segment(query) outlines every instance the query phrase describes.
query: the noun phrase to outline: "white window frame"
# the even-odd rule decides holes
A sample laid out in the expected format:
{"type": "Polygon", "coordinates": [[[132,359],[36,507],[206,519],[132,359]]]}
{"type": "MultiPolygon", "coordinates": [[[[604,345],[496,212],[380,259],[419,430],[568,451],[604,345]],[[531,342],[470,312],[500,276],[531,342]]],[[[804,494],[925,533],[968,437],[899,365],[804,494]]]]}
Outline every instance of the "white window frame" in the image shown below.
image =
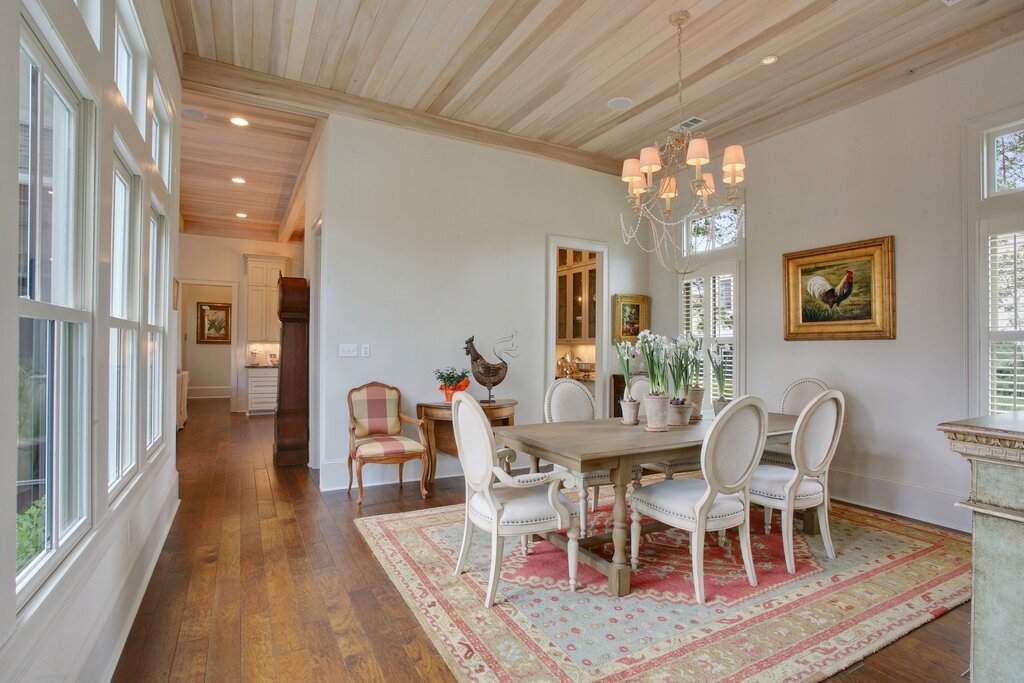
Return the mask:
{"type": "MultiPolygon", "coordinates": [[[[140,179],[123,159],[121,153],[115,153],[112,177],[122,174],[128,182],[128,201],[127,214],[129,237],[127,266],[129,270],[127,288],[129,298],[127,316],[123,317],[115,316],[112,309],[109,318],[109,331],[116,329],[134,334],[134,366],[131,375],[133,395],[129,404],[135,412],[126,421],[132,429],[131,438],[126,445],[128,452],[120,451],[116,463],[118,476],[112,478],[109,468],[110,456],[119,435],[108,432],[107,455],[108,468],[106,485],[109,499],[115,498],[120,492],[140,471],[140,453],[144,453],[145,430],[141,423],[140,406],[144,405],[145,373],[145,336],[142,330],[143,311],[145,294],[142,282],[142,250],[145,240],[142,228],[142,212],[140,208],[140,179]]],[[[111,376],[108,380],[107,410],[116,409],[111,403],[115,396],[111,382],[113,370],[111,365],[111,376]]],[[[113,249],[114,219],[113,198],[111,204],[111,249],[113,249]]],[[[111,257],[111,305],[113,301],[113,261],[111,257]]]]}
{"type": "Polygon", "coordinates": [[[150,148],[153,162],[164,181],[165,187],[169,190],[170,181],[169,174],[169,155],[170,120],[165,98],[158,79],[154,73],[152,84],[153,97],[152,120],[150,128],[150,148]]]}
{"type": "MultiPolygon", "coordinates": [[[[715,394],[714,376],[705,352],[718,341],[727,341],[733,343],[733,393],[735,398],[745,394],[745,323],[744,294],[745,207],[741,207],[742,214],[735,244],[725,247],[714,247],[703,252],[701,267],[693,272],[678,278],[677,295],[677,309],[679,317],[679,334],[685,334],[689,329],[689,322],[685,316],[685,302],[684,283],[701,278],[704,285],[704,336],[702,340],[702,380],[704,389],[704,405],[710,406],[715,394]],[[712,277],[726,274],[733,275],[733,336],[729,338],[713,336],[712,292],[710,286],[712,277]]],[[[683,244],[690,248],[690,219],[686,219],[682,227],[683,244]]]]}
{"type": "Polygon", "coordinates": [[[114,39],[115,69],[114,74],[116,83],[118,72],[117,63],[118,45],[123,43],[130,57],[128,73],[129,81],[128,86],[129,92],[125,94],[118,83],[117,91],[121,93],[128,110],[144,139],[148,137],[146,112],[148,96],[148,59],[149,53],[131,3],[122,1],[115,4],[115,26],[114,39]]]}
{"type": "Polygon", "coordinates": [[[987,150],[994,133],[1003,134],[1024,120],[1024,104],[978,118],[963,126],[963,169],[965,281],[964,289],[966,316],[965,335],[968,387],[964,402],[964,414],[988,415],[989,312],[988,305],[988,238],[991,233],[1012,232],[1013,221],[1024,214],[1024,191],[990,192],[992,180],[991,155],[987,150]]]}
{"type": "Polygon", "coordinates": [[[996,176],[996,170],[995,139],[1012,133],[1024,132],[1024,120],[1018,120],[992,129],[986,130],[984,134],[984,143],[983,152],[984,156],[985,190],[984,199],[1002,195],[1009,195],[1024,192],[1024,187],[999,191],[995,186],[996,176]]]}
{"type": "Polygon", "coordinates": [[[134,112],[135,80],[135,52],[119,11],[115,16],[114,49],[114,79],[117,90],[129,111],[134,112]],[[121,57],[122,47],[127,59],[127,67],[124,76],[128,81],[124,83],[121,82],[122,72],[121,57]]]}
{"type": "MultiPolygon", "coordinates": [[[[63,469],[60,454],[53,450],[49,472],[54,479],[50,486],[52,502],[47,511],[52,527],[51,545],[16,574],[15,602],[18,609],[25,605],[85,535],[92,524],[92,502],[90,494],[92,477],[91,389],[93,380],[92,365],[93,295],[89,285],[94,244],[89,207],[91,180],[89,171],[92,154],[91,134],[95,133],[93,109],[71,84],[34,31],[23,21],[20,34],[20,45],[39,68],[41,75],[75,111],[75,175],[74,184],[76,195],[73,212],[76,226],[73,262],[75,281],[72,285],[76,296],[70,307],[17,296],[18,318],[33,318],[80,325],[83,366],[75,372],[79,381],[75,395],[68,400],[68,405],[79,407],[79,432],[63,436],[78,455],[78,480],[69,485],[76,487],[82,510],[81,516],[62,530],[62,478],[63,469]]],[[[55,383],[63,383],[59,367],[55,383]]],[[[62,442],[63,438],[53,438],[54,443],[62,442]]]]}
{"type": "Polygon", "coordinates": [[[140,429],[148,461],[163,449],[166,439],[165,411],[168,348],[167,329],[167,304],[169,261],[168,257],[169,247],[166,220],[154,203],[151,207],[147,227],[147,240],[145,273],[146,293],[141,336],[145,345],[145,390],[141,398],[140,414],[143,424],[140,429]],[[155,393],[151,386],[148,370],[150,335],[155,335],[159,342],[159,371],[157,375],[160,385],[155,393]],[[151,415],[158,427],[158,432],[153,440],[149,438],[149,422],[151,415]],[[156,406],[151,405],[150,399],[155,396],[159,398],[156,406]],[[154,235],[158,240],[154,252],[154,235]]]}

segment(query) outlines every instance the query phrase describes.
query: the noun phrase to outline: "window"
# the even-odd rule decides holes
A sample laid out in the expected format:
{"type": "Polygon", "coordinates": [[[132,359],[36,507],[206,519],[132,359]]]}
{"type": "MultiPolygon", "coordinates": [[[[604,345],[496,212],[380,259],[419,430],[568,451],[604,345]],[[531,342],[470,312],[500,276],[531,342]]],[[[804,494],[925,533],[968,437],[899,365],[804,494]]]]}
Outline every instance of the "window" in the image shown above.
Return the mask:
{"type": "Polygon", "coordinates": [[[987,402],[989,414],[1014,411],[1024,409],[1024,231],[988,235],[988,343],[987,402]]]}
{"type": "Polygon", "coordinates": [[[700,374],[707,401],[719,397],[730,399],[737,395],[739,382],[738,363],[740,346],[738,324],[740,247],[743,236],[743,222],[744,210],[742,206],[736,209],[729,208],[705,217],[688,219],[684,224],[685,242],[693,252],[704,253],[704,262],[698,270],[680,278],[680,321],[681,333],[691,335],[701,340],[702,345],[700,374]],[[713,355],[714,363],[709,363],[708,351],[713,355]],[[715,373],[716,364],[721,374],[715,373]]]}
{"type": "Polygon", "coordinates": [[[138,417],[137,378],[139,347],[138,283],[140,234],[136,196],[137,183],[122,161],[115,156],[113,179],[111,236],[110,283],[111,294],[110,309],[108,424],[108,485],[112,493],[130,477],[137,465],[137,421],[138,417]]]}
{"type": "Polygon", "coordinates": [[[146,347],[147,361],[146,442],[147,450],[151,452],[161,443],[163,435],[163,380],[165,368],[167,286],[166,241],[163,218],[154,208],[150,219],[149,236],[146,329],[146,347]]]}
{"type": "Polygon", "coordinates": [[[1017,123],[987,131],[985,135],[985,146],[988,196],[1024,190],[1024,122],[1017,123]]]}
{"type": "Polygon", "coordinates": [[[16,548],[15,561],[19,600],[25,599],[85,531],[87,525],[88,399],[88,348],[91,300],[82,284],[84,264],[92,260],[88,235],[81,223],[80,201],[82,117],[83,105],[37,41],[24,30],[20,49],[19,116],[18,334],[16,548]]]}
{"type": "Polygon", "coordinates": [[[167,138],[169,134],[169,117],[160,84],[154,74],[153,87],[153,114],[151,136],[151,148],[152,158],[165,183],[169,184],[169,166],[168,161],[169,154],[167,138]]]}
{"type": "Polygon", "coordinates": [[[133,110],[133,57],[130,45],[122,22],[119,17],[115,25],[115,82],[128,109],[133,110]]]}

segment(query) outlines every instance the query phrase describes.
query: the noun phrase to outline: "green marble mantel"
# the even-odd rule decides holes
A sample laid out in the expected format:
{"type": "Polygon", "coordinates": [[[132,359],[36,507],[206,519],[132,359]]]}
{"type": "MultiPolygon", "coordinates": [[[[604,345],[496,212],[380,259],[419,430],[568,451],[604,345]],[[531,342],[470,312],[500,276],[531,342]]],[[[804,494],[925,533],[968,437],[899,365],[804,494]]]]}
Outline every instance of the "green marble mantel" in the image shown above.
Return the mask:
{"type": "Polygon", "coordinates": [[[970,496],[956,505],[973,511],[972,619],[971,632],[971,683],[998,683],[1021,680],[1024,674],[1024,591],[1021,587],[1021,573],[1024,568],[1024,411],[939,424],[938,429],[947,435],[952,450],[968,460],[971,467],[972,481],[970,496]]]}

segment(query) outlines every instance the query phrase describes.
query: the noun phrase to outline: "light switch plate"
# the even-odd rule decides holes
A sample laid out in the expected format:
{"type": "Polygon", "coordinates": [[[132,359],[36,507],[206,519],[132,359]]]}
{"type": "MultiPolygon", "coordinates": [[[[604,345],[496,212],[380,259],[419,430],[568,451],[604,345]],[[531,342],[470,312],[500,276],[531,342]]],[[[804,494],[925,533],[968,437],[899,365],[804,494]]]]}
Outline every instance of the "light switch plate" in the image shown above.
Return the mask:
{"type": "Polygon", "coordinates": [[[370,344],[362,344],[360,350],[360,356],[365,358],[370,357],[370,344]]]}
{"type": "Polygon", "coordinates": [[[356,344],[339,344],[338,353],[338,357],[349,358],[353,358],[358,357],[358,350],[356,344]]]}

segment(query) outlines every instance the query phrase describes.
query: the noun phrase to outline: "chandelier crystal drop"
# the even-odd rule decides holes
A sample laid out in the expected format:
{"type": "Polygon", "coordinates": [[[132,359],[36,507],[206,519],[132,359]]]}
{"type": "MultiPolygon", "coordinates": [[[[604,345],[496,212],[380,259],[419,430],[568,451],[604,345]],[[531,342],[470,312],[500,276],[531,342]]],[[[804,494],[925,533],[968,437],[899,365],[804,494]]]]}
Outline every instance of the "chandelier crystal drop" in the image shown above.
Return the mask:
{"type": "MultiPolygon", "coordinates": [[[[714,175],[704,169],[712,162],[708,140],[701,131],[688,129],[681,123],[653,145],[642,148],[638,156],[624,160],[621,178],[627,185],[627,207],[619,217],[624,244],[634,243],[647,254],[656,254],[662,266],[678,275],[687,275],[702,267],[706,250],[689,248],[683,242],[685,224],[689,220],[712,217],[721,211],[732,210],[737,214],[737,229],[743,234],[743,202],[739,186],[743,182],[746,165],[742,145],[726,146],[723,154],[722,175],[723,192],[717,191],[714,175]],[[688,196],[680,196],[680,185],[687,192],[688,196]]],[[[669,22],[677,30],[678,102],[680,122],[685,122],[683,102],[683,50],[682,27],[690,19],[687,11],[678,11],[669,16],[669,22]]]]}

